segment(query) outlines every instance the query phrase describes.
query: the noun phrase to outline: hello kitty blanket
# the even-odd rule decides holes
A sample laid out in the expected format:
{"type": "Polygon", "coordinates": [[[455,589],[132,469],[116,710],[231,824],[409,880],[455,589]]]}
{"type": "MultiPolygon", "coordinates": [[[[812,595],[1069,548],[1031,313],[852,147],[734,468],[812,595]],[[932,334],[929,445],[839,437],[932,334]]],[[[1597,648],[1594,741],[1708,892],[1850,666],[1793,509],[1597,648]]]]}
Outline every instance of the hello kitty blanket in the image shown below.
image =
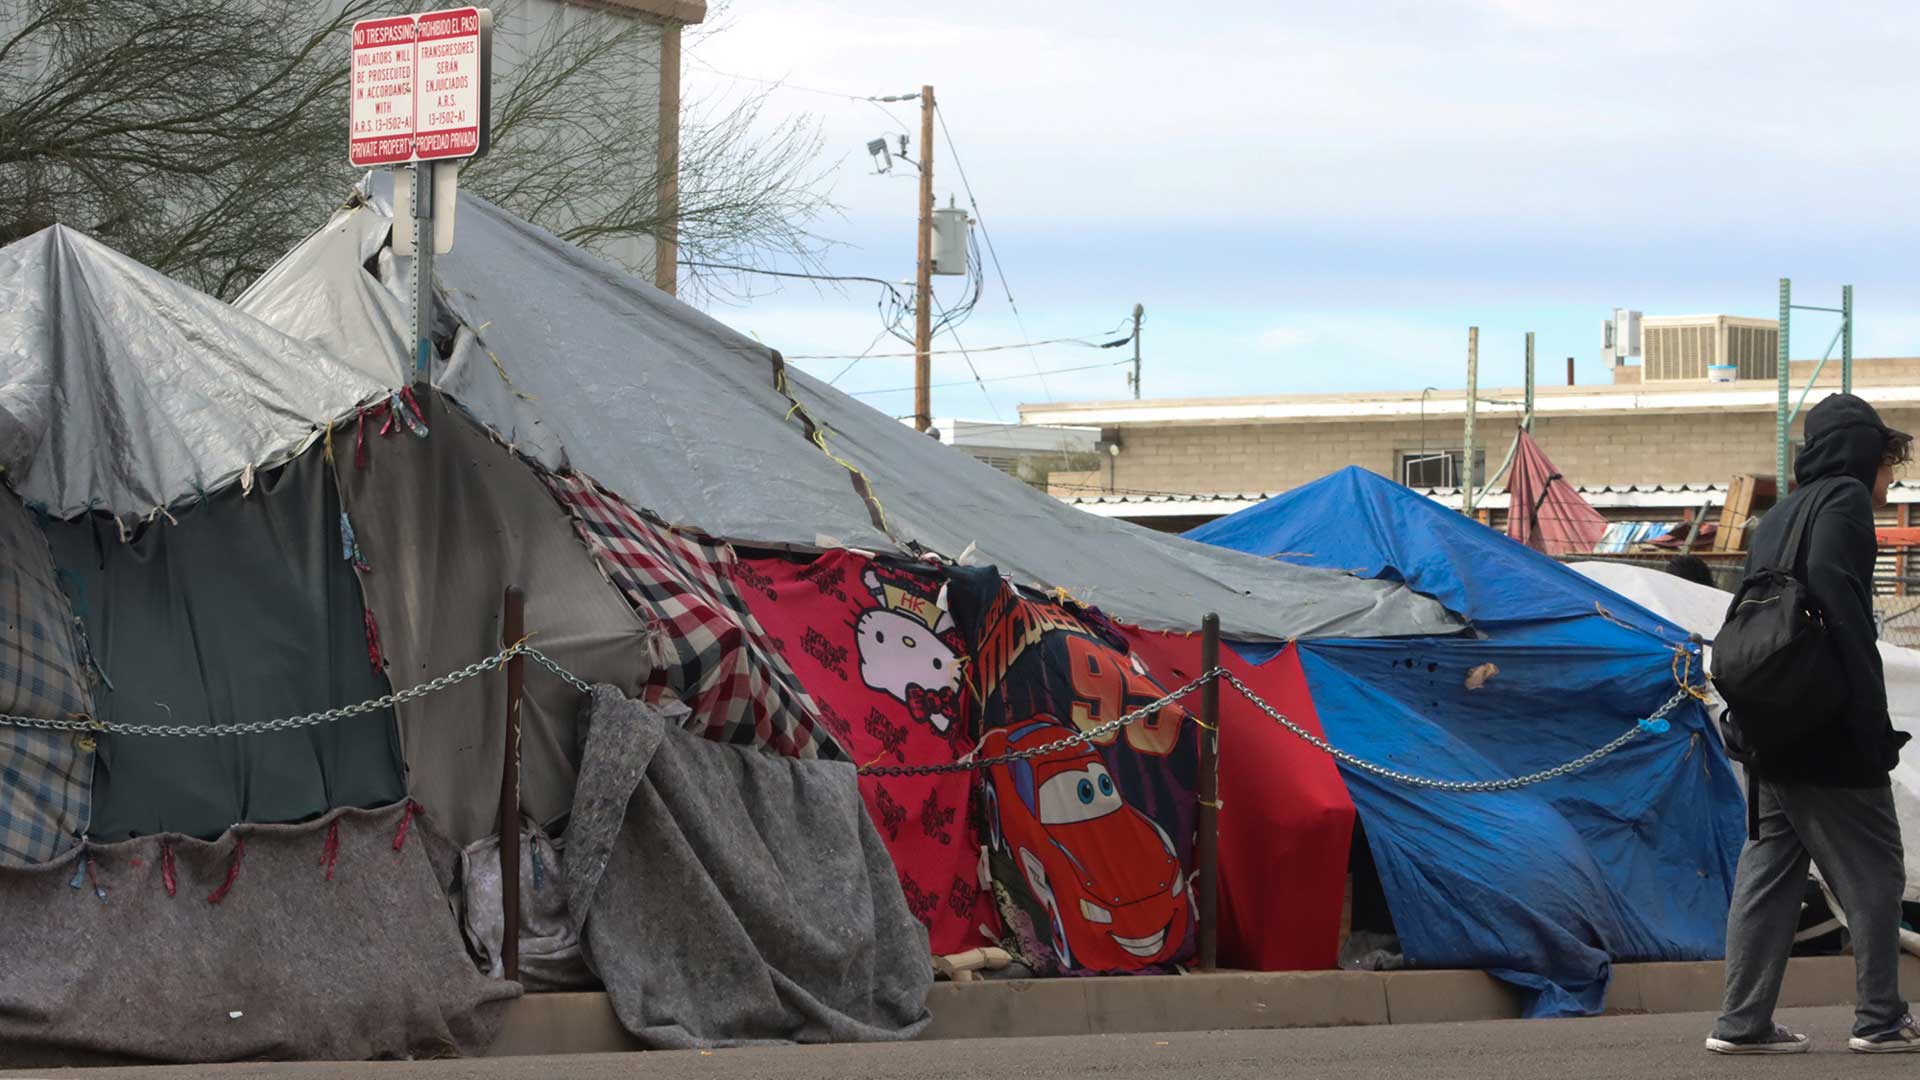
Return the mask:
{"type": "MultiPolygon", "coordinates": [[[[807,561],[741,558],[735,565],[735,587],[816,706],[822,721],[855,764],[947,764],[972,747],[971,703],[963,673],[966,649],[949,615],[938,606],[943,579],[938,570],[836,550],[807,561]]],[[[998,910],[980,884],[981,842],[971,807],[973,774],[955,772],[930,776],[861,778],[860,787],[870,814],[893,859],[909,906],[928,929],[932,951],[943,956],[998,941],[998,910]]]]}

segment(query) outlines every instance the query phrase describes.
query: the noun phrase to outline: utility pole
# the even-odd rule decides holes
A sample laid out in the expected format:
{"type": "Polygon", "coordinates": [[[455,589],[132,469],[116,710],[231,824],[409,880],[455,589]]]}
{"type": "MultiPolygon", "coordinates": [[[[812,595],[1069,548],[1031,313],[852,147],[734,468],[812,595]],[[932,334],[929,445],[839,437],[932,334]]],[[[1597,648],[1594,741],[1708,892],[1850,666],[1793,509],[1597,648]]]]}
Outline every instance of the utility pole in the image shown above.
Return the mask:
{"type": "Polygon", "coordinates": [[[920,174],[915,313],[915,377],[914,408],[916,429],[925,433],[931,426],[930,390],[930,373],[932,286],[931,282],[933,202],[934,120],[935,99],[933,86],[923,85],[920,96],[922,108],[919,170],[920,174]]]}
{"type": "Polygon", "coordinates": [[[1536,371],[1535,356],[1535,332],[1528,331],[1525,337],[1525,399],[1522,426],[1524,430],[1531,431],[1535,406],[1536,371]]]}
{"type": "Polygon", "coordinates": [[[1132,340],[1133,348],[1132,373],[1130,379],[1132,386],[1134,399],[1138,400],[1141,396],[1141,364],[1140,347],[1141,325],[1144,309],[1141,304],[1135,303],[1133,310],[1133,327],[1132,340]]]}
{"type": "Polygon", "coordinates": [[[1782,277],[1779,281],[1779,313],[1777,359],[1776,460],[1776,489],[1782,498],[1789,488],[1789,439],[1791,419],[1789,408],[1791,383],[1790,370],[1790,333],[1792,305],[1790,279],[1782,277]]]}
{"type": "Polygon", "coordinates": [[[1851,284],[1843,286],[1842,292],[1842,393],[1853,394],[1853,288],[1851,284]]]}
{"type": "Polygon", "coordinates": [[[1469,327],[1469,333],[1466,387],[1463,464],[1464,480],[1461,485],[1463,511],[1471,517],[1475,511],[1474,443],[1477,394],[1478,327],[1469,327]]]}

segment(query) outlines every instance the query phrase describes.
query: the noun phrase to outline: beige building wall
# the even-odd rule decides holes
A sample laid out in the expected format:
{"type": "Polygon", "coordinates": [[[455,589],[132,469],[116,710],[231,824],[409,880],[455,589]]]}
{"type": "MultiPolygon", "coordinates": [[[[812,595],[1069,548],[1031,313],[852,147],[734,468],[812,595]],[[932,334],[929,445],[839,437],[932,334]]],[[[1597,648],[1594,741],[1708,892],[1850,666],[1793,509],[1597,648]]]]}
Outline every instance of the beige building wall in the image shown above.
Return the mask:
{"type": "MultiPolygon", "coordinates": [[[[1420,421],[1344,419],[1336,421],[1206,425],[1127,426],[1118,429],[1120,453],[1099,474],[1054,477],[1055,494],[1276,492],[1304,484],[1353,464],[1396,479],[1401,455],[1420,452],[1424,441],[1420,421]]],[[[1738,472],[1770,474],[1774,469],[1774,420],[1763,413],[1701,413],[1602,417],[1547,417],[1536,420],[1534,437],[1566,478],[1575,485],[1634,485],[1722,482],[1738,472]]],[[[1513,421],[1504,416],[1481,420],[1475,438],[1485,449],[1488,473],[1498,468],[1512,438],[1513,421]]],[[[1451,418],[1425,423],[1425,446],[1434,451],[1460,448],[1463,425],[1451,418]]],[[[1920,409],[1889,410],[1884,413],[1887,422],[1906,431],[1920,431],[1920,409]]]]}

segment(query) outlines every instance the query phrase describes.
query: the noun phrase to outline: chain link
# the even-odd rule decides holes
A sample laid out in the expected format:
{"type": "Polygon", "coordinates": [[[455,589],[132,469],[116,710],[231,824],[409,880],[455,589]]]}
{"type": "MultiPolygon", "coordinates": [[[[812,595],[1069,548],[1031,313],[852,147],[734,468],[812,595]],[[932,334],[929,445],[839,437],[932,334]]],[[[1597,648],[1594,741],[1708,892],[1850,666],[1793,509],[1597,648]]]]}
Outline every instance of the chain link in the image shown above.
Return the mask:
{"type": "Polygon", "coordinates": [[[420,699],[499,668],[516,656],[527,656],[581,692],[591,693],[591,685],[524,641],[506,647],[498,653],[414,687],[355,704],[296,716],[228,725],[142,724],[102,721],[87,717],[68,719],[37,718],[0,713],[0,724],[43,730],[116,735],[174,737],[216,737],[250,735],[290,731],[351,718],[420,699]]]}
{"type": "MultiPolygon", "coordinates": [[[[1296,724],[1262,699],[1230,672],[1223,672],[1221,676],[1252,704],[1302,740],[1353,768],[1411,787],[1455,793],[1476,793],[1512,791],[1580,771],[1621,748],[1647,730],[1646,722],[1638,722],[1609,743],[1580,757],[1546,770],[1517,777],[1485,781],[1448,781],[1404,773],[1367,761],[1340,749],[1296,724]]],[[[1648,718],[1647,722],[1661,720],[1690,696],[1688,688],[1683,686],[1648,718]]]]}
{"type": "Polygon", "coordinates": [[[947,764],[890,766],[868,765],[857,770],[862,775],[899,777],[934,775],[978,770],[1041,756],[1098,740],[1153,713],[1180,700],[1214,679],[1231,675],[1222,668],[1215,668],[1176,690],[1148,704],[1107,722],[1069,737],[1028,749],[989,758],[966,758],[947,764]]]}

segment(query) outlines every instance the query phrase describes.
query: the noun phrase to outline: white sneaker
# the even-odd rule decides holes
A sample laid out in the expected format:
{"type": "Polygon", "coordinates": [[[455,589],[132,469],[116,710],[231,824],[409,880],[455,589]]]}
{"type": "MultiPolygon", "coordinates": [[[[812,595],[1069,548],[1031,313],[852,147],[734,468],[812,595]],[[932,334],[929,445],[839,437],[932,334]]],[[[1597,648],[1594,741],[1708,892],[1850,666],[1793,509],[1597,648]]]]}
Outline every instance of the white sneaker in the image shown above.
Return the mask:
{"type": "Polygon", "coordinates": [[[1705,1046],[1708,1051],[1724,1055],[1765,1055],[1806,1053],[1810,1048],[1810,1042],[1807,1036],[1793,1033],[1783,1026],[1776,1025],[1772,1034],[1755,1040],[1736,1041],[1710,1037],[1706,1041],[1705,1046]]]}
{"type": "Polygon", "coordinates": [[[1876,1035],[1863,1037],[1857,1036],[1849,1040],[1849,1049],[1854,1052],[1868,1054],[1920,1052],[1920,1027],[1916,1027],[1915,1018],[1910,1014],[1903,1018],[1899,1026],[1890,1031],[1876,1035]]]}

